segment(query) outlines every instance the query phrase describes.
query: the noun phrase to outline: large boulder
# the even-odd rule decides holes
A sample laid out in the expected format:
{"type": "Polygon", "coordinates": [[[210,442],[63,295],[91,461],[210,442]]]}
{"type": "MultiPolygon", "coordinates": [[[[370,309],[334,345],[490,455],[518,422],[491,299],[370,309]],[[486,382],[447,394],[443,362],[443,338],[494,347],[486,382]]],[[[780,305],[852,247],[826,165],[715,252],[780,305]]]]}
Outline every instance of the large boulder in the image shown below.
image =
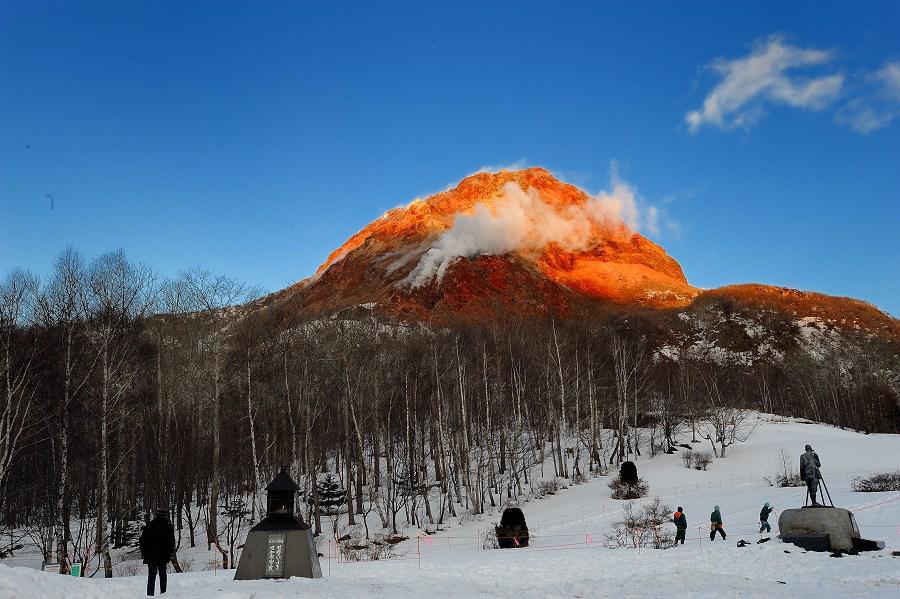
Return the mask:
{"type": "Polygon", "coordinates": [[[783,510],[778,520],[779,536],[783,541],[793,543],[808,549],[850,552],[856,548],[854,540],[861,537],[852,513],[847,509],[831,507],[803,507],[803,508],[783,510]]]}

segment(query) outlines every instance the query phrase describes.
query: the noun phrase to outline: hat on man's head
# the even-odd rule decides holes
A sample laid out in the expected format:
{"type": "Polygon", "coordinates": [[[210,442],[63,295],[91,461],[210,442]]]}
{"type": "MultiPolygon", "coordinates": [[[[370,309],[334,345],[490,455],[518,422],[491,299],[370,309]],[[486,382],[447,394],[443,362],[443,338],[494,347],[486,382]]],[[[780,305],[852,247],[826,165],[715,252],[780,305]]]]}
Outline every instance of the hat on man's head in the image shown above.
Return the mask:
{"type": "Polygon", "coordinates": [[[169,515],[169,510],[166,508],[157,508],[155,512],[157,516],[163,516],[168,517],[169,515]]]}
{"type": "Polygon", "coordinates": [[[807,451],[811,451],[812,449],[811,445],[810,444],[806,444],[805,446],[805,450],[807,451]]]}

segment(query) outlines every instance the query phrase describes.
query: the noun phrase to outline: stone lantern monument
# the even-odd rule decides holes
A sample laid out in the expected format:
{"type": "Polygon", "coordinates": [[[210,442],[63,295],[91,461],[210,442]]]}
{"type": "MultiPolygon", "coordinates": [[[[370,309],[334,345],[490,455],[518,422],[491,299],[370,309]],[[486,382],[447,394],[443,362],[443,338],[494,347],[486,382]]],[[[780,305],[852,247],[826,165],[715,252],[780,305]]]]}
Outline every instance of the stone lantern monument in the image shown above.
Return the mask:
{"type": "Polygon", "coordinates": [[[298,577],[321,578],[321,571],[315,541],[309,525],[305,524],[295,511],[295,501],[299,487],[283,469],[267,487],[267,516],[248,532],[234,580],[249,580],[298,577]]]}

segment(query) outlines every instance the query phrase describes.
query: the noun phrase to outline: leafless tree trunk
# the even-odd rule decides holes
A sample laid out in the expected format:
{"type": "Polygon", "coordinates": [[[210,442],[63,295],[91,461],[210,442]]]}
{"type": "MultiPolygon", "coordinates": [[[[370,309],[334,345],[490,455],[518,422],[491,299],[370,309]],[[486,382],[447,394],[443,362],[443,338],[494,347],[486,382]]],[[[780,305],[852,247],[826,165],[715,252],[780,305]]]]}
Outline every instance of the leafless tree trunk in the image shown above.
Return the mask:
{"type": "Polygon", "coordinates": [[[211,427],[212,431],[212,453],[207,524],[207,547],[215,545],[226,562],[227,554],[218,541],[218,530],[221,445],[221,409],[223,378],[223,365],[224,353],[226,349],[221,319],[223,312],[227,307],[250,300],[258,291],[237,280],[222,275],[214,275],[208,270],[197,269],[181,274],[180,279],[195,307],[208,322],[204,341],[210,352],[211,374],[213,391],[211,427]]]}
{"type": "Polygon", "coordinates": [[[18,270],[10,273],[0,285],[0,345],[3,353],[0,357],[4,388],[0,401],[0,500],[5,499],[7,480],[21,443],[31,424],[30,414],[34,398],[34,347],[21,333],[20,327],[30,320],[38,282],[27,272],[18,270]]]}
{"type": "Polygon", "coordinates": [[[253,479],[251,491],[251,500],[250,523],[255,522],[257,511],[258,486],[260,481],[259,464],[257,449],[255,427],[255,421],[252,398],[251,359],[251,351],[253,347],[252,339],[250,333],[250,325],[248,321],[246,360],[246,405],[249,430],[249,438],[251,449],[251,456],[253,468],[253,479]]]}
{"type": "Polygon", "coordinates": [[[113,419],[118,417],[119,402],[130,387],[139,370],[130,353],[134,341],[133,332],[134,323],[146,316],[153,300],[152,295],[153,274],[146,267],[130,264],[122,251],[104,255],[93,262],[89,272],[90,337],[99,359],[100,375],[100,390],[99,423],[100,427],[97,502],[97,532],[99,551],[103,558],[104,575],[108,578],[112,577],[112,563],[110,554],[109,515],[109,429],[113,419]]]}

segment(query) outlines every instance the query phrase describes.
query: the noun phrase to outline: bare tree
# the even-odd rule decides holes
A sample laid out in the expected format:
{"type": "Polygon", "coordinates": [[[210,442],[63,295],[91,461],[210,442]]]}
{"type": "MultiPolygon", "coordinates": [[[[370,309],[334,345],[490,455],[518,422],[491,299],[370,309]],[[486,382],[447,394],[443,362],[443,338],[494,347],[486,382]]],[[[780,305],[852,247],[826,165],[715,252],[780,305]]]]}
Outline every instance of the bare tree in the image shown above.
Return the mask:
{"type": "Polygon", "coordinates": [[[40,315],[43,326],[57,339],[62,351],[60,353],[62,376],[62,386],[57,391],[60,395],[56,403],[59,447],[55,514],[56,518],[55,536],[57,547],[56,557],[62,574],[68,573],[68,545],[71,535],[69,528],[70,517],[68,484],[69,472],[69,446],[70,406],[81,394],[88,382],[96,362],[97,354],[87,351],[84,332],[86,323],[87,275],[83,259],[71,246],[58,256],[52,277],[39,297],[40,315]]]}
{"type": "Polygon", "coordinates": [[[108,525],[109,513],[109,484],[111,473],[109,455],[109,431],[118,415],[116,411],[139,371],[138,363],[132,358],[135,330],[141,320],[147,315],[152,304],[153,274],[147,267],[130,263],[121,250],[101,256],[90,265],[88,282],[89,338],[94,349],[99,370],[99,396],[98,417],[100,430],[99,441],[99,455],[97,529],[98,546],[103,558],[104,575],[108,578],[113,576],[108,525]]]}
{"type": "MultiPolygon", "coordinates": [[[[204,346],[206,350],[212,387],[212,464],[210,479],[207,537],[208,547],[214,544],[218,547],[219,486],[221,477],[220,467],[221,453],[221,402],[225,375],[224,370],[227,331],[223,325],[222,318],[226,309],[237,304],[247,301],[255,292],[244,283],[221,275],[215,275],[203,268],[181,273],[180,278],[203,322],[204,346]]],[[[219,547],[223,559],[227,559],[226,553],[219,547]]]]}
{"type": "Polygon", "coordinates": [[[704,438],[708,440],[716,457],[725,458],[727,448],[737,442],[743,442],[747,440],[755,428],[758,422],[747,410],[737,407],[742,404],[740,394],[742,390],[739,386],[728,392],[725,388],[725,377],[720,367],[712,365],[700,374],[706,392],[707,408],[703,424],[704,438]]]}
{"type": "Polygon", "coordinates": [[[610,347],[613,358],[614,376],[617,405],[617,461],[621,461],[634,452],[640,456],[637,424],[638,414],[638,399],[647,382],[647,374],[649,367],[649,360],[642,340],[628,337],[613,331],[610,335],[610,347]],[[633,421],[629,424],[629,410],[633,421]]]}
{"type": "MultiPolygon", "coordinates": [[[[36,389],[34,364],[35,352],[34,344],[21,329],[32,321],[37,281],[29,272],[15,269],[0,285],[0,373],[2,377],[3,391],[0,395],[0,502],[6,497],[6,484],[22,440],[32,423],[30,417],[36,389]]],[[[0,503],[0,511],[4,511],[4,506],[0,503]]]]}

